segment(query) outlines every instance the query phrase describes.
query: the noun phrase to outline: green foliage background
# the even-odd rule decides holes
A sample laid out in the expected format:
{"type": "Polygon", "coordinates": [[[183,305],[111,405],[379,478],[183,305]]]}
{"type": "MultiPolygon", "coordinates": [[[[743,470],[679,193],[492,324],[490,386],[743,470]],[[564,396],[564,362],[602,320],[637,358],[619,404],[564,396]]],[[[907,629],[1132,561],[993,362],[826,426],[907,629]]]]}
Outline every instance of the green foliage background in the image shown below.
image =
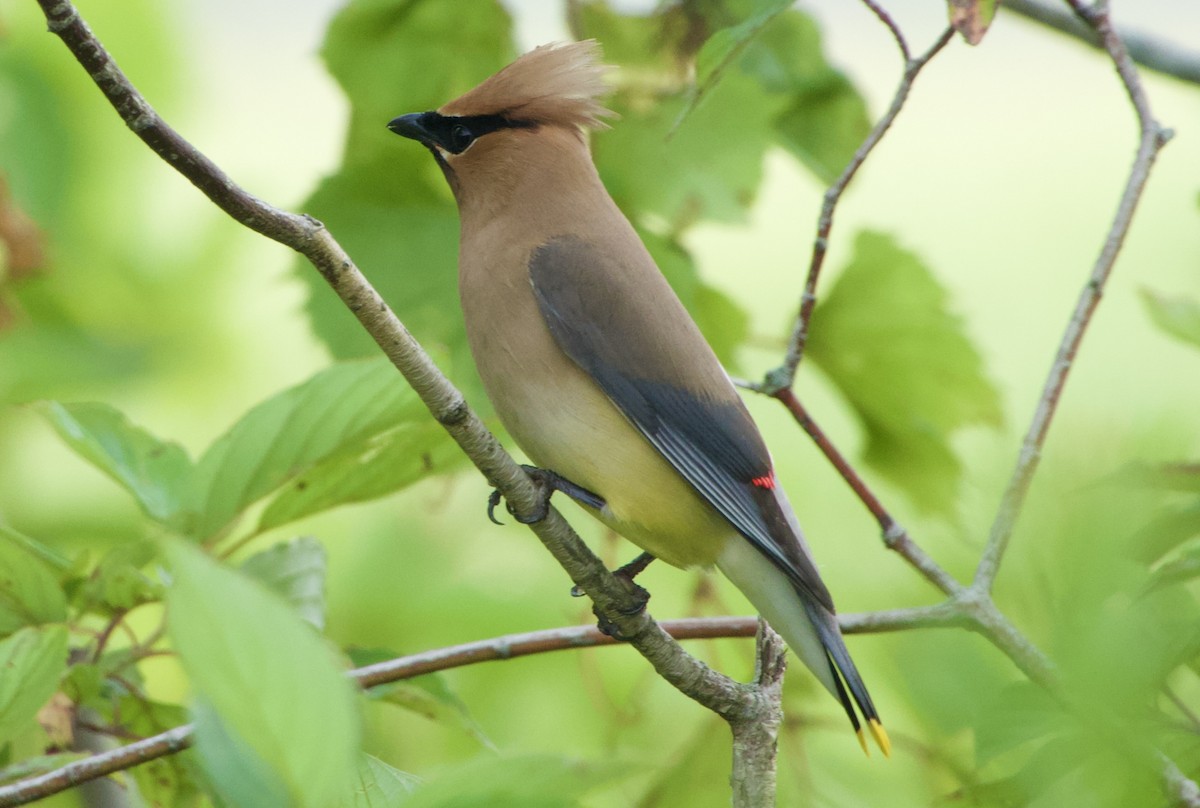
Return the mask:
{"type": "MultiPolygon", "coordinates": [[[[147,805],[727,805],[728,741],[723,726],[659,681],[629,649],[586,650],[467,668],[355,696],[338,675],[345,666],[496,635],[590,620],[586,605],[567,596],[569,582],[522,528],[493,528],[483,519],[485,488],[311,269],[225,220],[123,128],[29,2],[0,0],[0,169],[16,204],[36,222],[49,261],[36,273],[0,264],[0,670],[0,753],[0,777],[17,776],[73,757],[46,701],[58,691],[100,725],[143,736],[194,719],[198,749],[133,770],[131,782],[147,805]]],[[[754,378],[778,362],[798,295],[821,191],[847,161],[891,91],[890,42],[869,13],[831,15],[831,30],[784,2],[699,0],[639,15],[599,2],[529,5],[516,20],[496,1],[353,0],[332,18],[319,56],[348,101],[339,165],[321,165],[299,124],[279,144],[257,134],[254,95],[210,68],[187,13],[138,0],[80,9],[123,67],[159,110],[250,189],[323,219],[473,403],[486,413],[462,335],[453,281],[458,218],[429,155],[383,129],[395,114],[437,107],[519,54],[514,36],[553,7],[575,36],[596,36],[614,64],[614,127],[594,137],[594,155],[607,184],[732,372],[754,378]],[[830,51],[861,57],[869,82],[853,82],[827,58],[830,51]]],[[[1157,747],[1194,777],[1200,770],[1196,720],[1166,698],[1198,711],[1200,482],[1191,464],[1200,454],[1194,401],[1200,393],[1195,180],[1195,89],[1148,80],[1158,115],[1182,133],[1167,151],[1078,366],[999,584],[998,604],[1059,665],[1071,704],[1055,704],[981,639],[960,632],[912,632],[851,640],[898,747],[891,763],[863,759],[832,703],[797,666],[789,677],[780,764],[780,804],[1159,805],[1157,747]]],[[[799,392],[922,544],[961,578],[969,577],[1066,314],[1095,254],[1127,165],[1129,115],[1102,59],[1000,20],[981,49],[952,46],[920,80],[912,102],[842,206],[799,392]],[[1030,86],[1046,91],[1052,124],[1024,122],[1030,86]]],[[[846,612],[935,602],[935,592],[879,546],[873,524],[792,423],[770,402],[751,400],[830,584],[846,612]]],[[[739,595],[717,579],[654,566],[645,576],[656,617],[747,611],[739,595]]],[[[744,679],[753,665],[746,641],[692,645],[709,663],[744,679]]],[[[633,549],[575,518],[613,565],[633,549]]]]}

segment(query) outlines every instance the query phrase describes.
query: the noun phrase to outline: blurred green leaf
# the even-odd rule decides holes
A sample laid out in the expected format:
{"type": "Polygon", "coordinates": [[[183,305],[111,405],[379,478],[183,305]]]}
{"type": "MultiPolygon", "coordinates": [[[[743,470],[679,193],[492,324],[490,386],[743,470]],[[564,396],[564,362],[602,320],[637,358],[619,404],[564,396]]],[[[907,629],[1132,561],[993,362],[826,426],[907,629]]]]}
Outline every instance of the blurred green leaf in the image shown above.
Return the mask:
{"type": "Polygon", "coordinates": [[[191,461],[183,448],[177,444],[162,441],[129,421],[125,416],[106,404],[94,403],[67,404],[48,401],[36,403],[36,408],[69,446],[133,495],[138,504],[149,517],[163,524],[171,524],[179,515],[192,467],[191,461]]]}
{"type": "MultiPolygon", "coordinates": [[[[206,706],[199,709],[197,744],[208,773],[216,782],[234,781],[230,770],[250,749],[271,775],[264,783],[277,783],[291,806],[325,806],[333,803],[350,787],[359,737],[359,719],[353,690],[330,649],[280,598],[241,574],[222,567],[193,546],[176,541],[165,545],[174,578],[167,595],[169,635],[195,690],[206,706]]],[[[253,766],[246,776],[252,780],[264,774],[253,766]]],[[[277,796],[274,784],[262,798],[277,796]]]]}
{"type": "MultiPolygon", "coordinates": [[[[289,785],[286,774],[273,767],[263,759],[268,750],[258,751],[249,742],[231,729],[212,704],[201,697],[196,699],[192,709],[196,755],[211,790],[219,798],[218,804],[238,808],[291,808],[295,806],[315,806],[321,804],[301,800],[294,796],[294,785],[289,785]]],[[[287,744],[287,739],[281,739],[283,747],[287,744]]]]}
{"type": "Polygon", "coordinates": [[[1149,588],[1156,588],[1190,581],[1200,577],[1200,544],[1181,549],[1177,557],[1164,563],[1154,570],[1148,583],[1149,588]]]}
{"type": "MultiPolygon", "coordinates": [[[[656,98],[654,104],[644,105],[636,88],[616,94],[611,106],[622,118],[612,129],[597,134],[592,141],[595,160],[606,187],[623,211],[635,222],[646,222],[648,217],[660,217],[672,235],[701,220],[736,221],[743,219],[761,184],[764,156],[772,144],[771,121],[780,108],[755,80],[739,72],[727,74],[677,132],[668,139],[673,123],[687,104],[682,90],[656,98]]],[[[670,81],[670,74],[664,74],[658,81],[670,81]]]]}
{"type": "Polygon", "coordinates": [[[351,794],[339,803],[339,808],[399,808],[404,805],[407,797],[420,783],[420,778],[397,769],[371,755],[365,754],[359,757],[356,782],[351,794]]]}
{"type": "Polygon", "coordinates": [[[58,688],[59,681],[66,669],[68,649],[68,632],[64,625],[23,628],[0,642],[0,708],[0,747],[27,729],[37,714],[58,688]]]}
{"type": "MultiPolygon", "coordinates": [[[[140,798],[150,806],[186,805],[199,788],[200,773],[195,758],[190,755],[168,755],[157,759],[143,762],[131,769],[130,773],[136,782],[140,798]]],[[[147,737],[187,723],[189,716],[183,706],[149,700],[144,695],[128,693],[116,700],[116,714],[122,727],[136,736],[147,737]]]]}
{"type": "Polygon", "coordinates": [[[0,637],[11,634],[22,627],[61,622],[66,619],[66,599],[60,582],[45,558],[55,556],[48,548],[42,553],[38,553],[36,543],[0,523],[0,637]]]}
{"type": "Polygon", "coordinates": [[[160,581],[144,571],[145,567],[157,558],[157,547],[149,539],[122,543],[108,549],[84,582],[78,595],[74,600],[87,610],[97,610],[106,615],[131,609],[142,604],[162,600],[163,587],[160,581]]]}
{"type": "Polygon", "coordinates": [[[1173,550],[1193,538],[1200,535],[1200,502],[1193,502],[1188,505],[1180,507],[1163,508],[1142,528],[1135,533],[1129,543],[1130,551],[1134,558],[1147,564],[1154,563],[1173,550]]]}
{"type": "Polygon", "coordinates": [[[439,776],[416,789],[403,805],[407,808],[466,808],[470,806],[488,806],[492,808],[566,808],[579,805],[579,800],[590,791],[635,773],[639,767],[624,762],[610,761],[602,763],[581,761],[547,755],[482,757],[446,770],[439,776]]]}
{"type": "Polygon", "coordinates": [[[762,30],[778,16],[792,5],[792,0],[759,0],[750,15],[733,25],[718,30],[711,35],[696,55],[694,87],[688,102],[672,128],[677,129],[721,78],[733,62],[762,30]]]}
{"type": "Polygon", "coordinates": [[[314,537],[302,536],[291,540],[279,543],[246,559],[242,566],[242,571],[261,582],[293,606],[302,618],[320,632],[325,627],[325,583],[327,564],[327,556],[324,546],[314,537]]]}
{"type": "Polygon", "coordinates": [[[12,764],[0,767],[0,784],[46,773],[88,756],[89,753],[79,752],[61,752],[52,754],[38,755],[26,758],[12,764]]]}
{"type": "Polygon", "coordinates": [[[730,772],[730,743],[727,726],[719,717],[710,716],[705,719],[670,762],[655,768],[655,775],[650,785],[637,804],[638,808],[673,808],[684,805],[699,806],[708,804],[712,800],[711,785],[713,772],[730,772]]]}
{"type": "Polygon", "coordinates": [[[870,131],[871,122],[865,101],[846,76],[829,64],[824,54],[821,34],[816,22],[808,15],[794,9],[778,17],[747,49],[741,60],[742,70],[759,81],[763,87],[784,100],[782,110],[774,117],[774,129],[780,143],[823,183],[830,184],[836,180],[870,131]]]}
{"type": "Polygon", "coordinates": [[[971,45],[978,45],[982,40],[995,14],[999,0],[948,0],[948,14],[950,23],[960,35],[971,45]]]}
{"type": "MultiPolygon", "coordinates": [[[[461,729],[482,745],[493,750],[494,745],[470,713],[466,705],[450,687],[444,676],[432,673],[375,687],[366,692],[369,698],[398,706],[421,715],[433,721],[461,729]]],[[[348,653],[355,667],[362,667],[395,658],[397,654],[384,649],[353,649],[348,653]]]]}
{"type": "Polygon", "coordinates": [[[1117,484],[1125,484],[1160,490],[1200,494],[1200,463],[1172,463],[1152,465],[1136,463],[1122,468],[1114,477],[1117,484]]]}
{"type": "Polygon", "coordinates": [[[1140,292],[1144,304],[1154,323],[1166,333],[1178,339],[1189,343],[1194,346],[1200,346],[1200,301],[1191,298],[1180,296],[1169,297],[1143,288],[1140,292]]]}
{"type": "Polygon", "coordinates": [[[1028,681],[1013,682],[1002,689],[982,707],[975,739],[976,758],[981,765],[1026,743],[1041,742],[1063,731],[1069,719],[1058,702],[1042,688],[1028,681]]]}
{"type": "Polygon", "coordinates": [[[949,514],[953,509],[961,465],[949,445],[952,432],[973,423],[1000,425],[1002,417],[997,393],[984,374],[982,360],[967,337],[961,320],[949,310],[945,292],[917,256],[900,248],[888,235],[863,231],[856,240],[854,257],[814,315],[808,353],[842,392],[863,423],[867,433],[866,462],[907,493],[922,510],[949,514]]]}

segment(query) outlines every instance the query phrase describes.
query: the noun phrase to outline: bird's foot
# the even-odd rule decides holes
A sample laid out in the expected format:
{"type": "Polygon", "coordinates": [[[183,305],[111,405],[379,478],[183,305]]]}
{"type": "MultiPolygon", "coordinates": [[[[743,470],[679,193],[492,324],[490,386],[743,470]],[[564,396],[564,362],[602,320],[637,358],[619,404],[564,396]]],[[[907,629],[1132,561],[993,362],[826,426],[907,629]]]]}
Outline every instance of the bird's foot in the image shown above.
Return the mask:
{"type": "MultiPolygon", "coordinates": [[[[650,598],[648,590],[634,582],[633,578],[655,559],[650,553],[642,553],[635,560],[613,572],[614,577],[624,588],[629,597],[627,602],[618,608],[621,615],[631,617],[643,613],[650,598]]],[[[597,619],[597,627],[602,633],[619,641],[625,641],[629,639],[620,629],[618,625],[594,607],[593,612],[597,619]]],[[[572,596],[582,594],[576,586],[572,591],[572,596]]]]}
{"type": "MultiPolygon", "coordinates": [[[[631,602],[618,608],[621,615],[631,617],[643,613],[650,598],[650,594],[646,589],[635,583],[631,579],[622,577],[618,579],[625,583],[631,597],[631,602]]],[[[597,619],[597,627],[600,632],[619,641],[626,641],[631,638],[623,632],[617,624],[593,606],[593,613],[597,619]]]]}
{"type": "MultiPolygon", "coordinates": [[[[519,523],[532,524],[540,521],[548,515],[550,498],[555,491],[560,491],[581,504],[598,510],[603,508],[606,503],[602,497],[550,470],[527,465],[521,466],[541,491],[538,505],[534,513],[526,517],[516,514],[509,504],[505,507],[519,523]]],[[[493,490],[489,496],[487,511],[488,517],[494,524],[503,524],[493,513],[503,497],[499,490],[493,490]]]]}

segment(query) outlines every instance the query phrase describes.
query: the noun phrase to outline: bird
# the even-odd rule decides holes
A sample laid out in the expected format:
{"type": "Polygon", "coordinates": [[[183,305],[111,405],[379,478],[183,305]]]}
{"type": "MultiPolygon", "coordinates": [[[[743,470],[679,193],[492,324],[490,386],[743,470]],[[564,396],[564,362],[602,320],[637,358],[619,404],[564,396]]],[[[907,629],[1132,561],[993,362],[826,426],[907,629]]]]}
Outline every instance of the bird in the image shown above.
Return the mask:
{"type": "Polygon", "coordinates": [[[735,386],[630,223],[604,187],[590,154],[589,133],[605,127],[606,67],[595,40],[538,46],[461,96],[434,110],[400,115],[386,124],[392,132],[420,143],[431,152],[455,197],[460,217],[458,288],[468,342],[485,390],[506,430],[533,463],[592,515],[654,557],[679,568],[717,567],[746,597],[845,710],[865,752],[864,722],[886,756],[891,746],[875,706],[842,638],[832,599],[776,475],[770,453],[735,386]]]}

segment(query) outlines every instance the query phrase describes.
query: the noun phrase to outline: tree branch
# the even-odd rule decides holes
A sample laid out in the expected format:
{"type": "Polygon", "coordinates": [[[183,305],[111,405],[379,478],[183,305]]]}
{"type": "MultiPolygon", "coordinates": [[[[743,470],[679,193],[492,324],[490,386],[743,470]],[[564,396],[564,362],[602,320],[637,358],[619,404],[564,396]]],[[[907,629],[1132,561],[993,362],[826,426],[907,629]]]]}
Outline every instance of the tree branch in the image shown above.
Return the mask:
{"type": "MultiPolygon", "coordinates": [[[[1200,53],[1182,48],[1169,41],[1121,26],[1118,31],[1128,50],[1131,59],[1145,68],[1192,83],[1200,84],[1200,53]]],[[[1004,0],[1001,6],[1002,12],[1010,11],[1084,42],[1098,49],[1105,49],[1103,41],[1094,28],[1070,12],[1035,0],[1004,0]]]]}

